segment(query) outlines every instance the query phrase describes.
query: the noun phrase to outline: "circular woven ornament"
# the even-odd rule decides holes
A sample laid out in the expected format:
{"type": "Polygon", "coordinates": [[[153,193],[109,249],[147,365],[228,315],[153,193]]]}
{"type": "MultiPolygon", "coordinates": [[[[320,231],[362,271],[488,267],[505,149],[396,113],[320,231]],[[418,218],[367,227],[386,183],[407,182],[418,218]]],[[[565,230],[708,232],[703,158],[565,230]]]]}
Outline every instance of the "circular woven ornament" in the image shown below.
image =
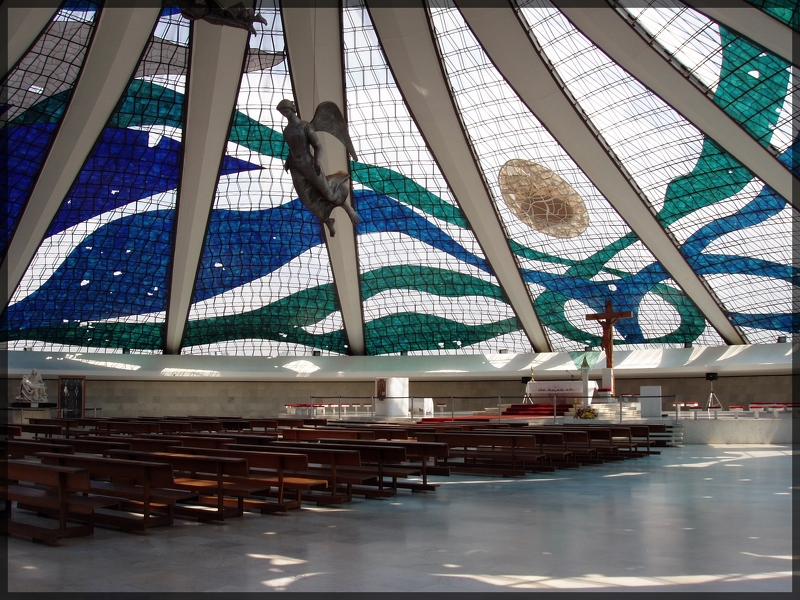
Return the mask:
{"type": "Polygon", "coordinates": [[[531,161],[520,159],[511,159],[500,168],[498,180],[503,199],[508,207],[520,220],[536,230],[556,238],[571,238],[579,236],[587,229],[589,222],[588,212],[582,199],[570,184],[552,170],[531,161]]]}

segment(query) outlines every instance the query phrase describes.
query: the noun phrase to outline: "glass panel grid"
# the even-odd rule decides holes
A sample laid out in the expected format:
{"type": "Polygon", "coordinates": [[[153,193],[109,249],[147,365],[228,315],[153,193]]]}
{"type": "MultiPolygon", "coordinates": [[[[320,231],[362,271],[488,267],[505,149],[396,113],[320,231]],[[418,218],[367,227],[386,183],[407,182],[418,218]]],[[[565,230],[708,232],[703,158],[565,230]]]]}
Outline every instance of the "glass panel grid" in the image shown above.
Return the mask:
{"type": "Polygon", "coordinates": [[[354,182],[354,203],[362,219],[357,228],[365,334],[368,354],[440,354],[467,353],[504,349],[514,352],[531,352],[531,347],[496,280],[476,240],[409,113],[386,62],[366,10],[354,3],[344,9],[344,36],[348,125],[360,161],[351,164],[354,182]]]}
{"type": "Polygon", "coordinates": [[[745,0],[796,31],[800,31],[800,6],[796,0],[745,0]]]}
{"type": "MultiPolygon", "coordinates": [[[[573,96],[642,190],[660,222],[674,238],[687,261],[716,296],[735,326],[764,331],[749,341],[772,340],[777,332],[788,333],[797,328],[792,322],[791,299],[783,282],[792,282],[797,273],[791,265],[791,223],[785,202],[744,167],[648,90],[611,61],[547,3],[538,1],[524,4],[522,12],[538,42],[573,96]],[[706,248],[724,234],[726,243],[742,251],[741,255],[713,254],[706,248]],[[773,277],[773,287],[734,284],[732,278],[742,276],[761,277],[773,277]],[[752,228],[770,219],[769,235],[752,228]],[[710,277],[722,273],[731,277],[710,277]]],[[[780,157],[784,161],[791,160],[791,148],[780,157]]]]}
{"type": "Polygon", "coordinates": [[[2,183],[2,231],[0,235],[0,256],[4,256],[46,157],[54,140],[79,73],[94,29],[94,18],[99,2],[87,2],[84,11],[77,13],[60,9],[30,49],[3,80],[2,89],[3,112],[0,116],[0,160],[7,170],[2,183]]]}
{"type": "Polygon", "coordinates": [[[160,52],[165,39],[157,35],[160,29],[188,42],[189,23],[179,14],[165,8],[146,49],[144,63],[153,62],[157,56],[168,56],[177,62],[154,70],[171,73],[169,88],[140,78],[131,82],[64,201],[6,311],[5,339],[38,340],[50,344],[49,348],[89,351],[123,351],[161,352],[174,228],[175,191],[179,177],[181,152],[180,141],[186,69],[185,56],[160,52]]]}
{"type": "Polygon", "coordinates": [[[684,67],[686,71],[702,83],[701,89],[721,108],[766,148],[771,145],[775,153],[784,152],[792,142],[792,121],[796,116],[792,104],[796,81],[795,74],[789,63],[675,0],[651,0],[645,4],[637,3],[630,8],[625,0],[614,3],[621,15],[640,26],[638,30],[647,40],[684,67]]]}
{"type": "Polygon", "coordinates": [[[347,349],[331,268],[320,223],[297,199],[290,175],[283,170],[287,155],[281,131],[286,121],[274,108],[282,98],[294,98],[284,48],[282,24],[279,10],[263,7],[258,12],[268,23],[254,23],[258,33],[250,36],[245,69],[240,86],[227,151],[228,159],[239,162],[235,170],[220,177],[201,260],[182,350],[183,354],[214,354],[259,356],[310,355],[315,349],[323,355],[345,354],[347,349]]]}
{"type": "Polygon", "coordinates": [[[450,87],[492,195],[493,201],[535,303],[538,314],[547,327],[554,350],[580,350],[586,345],[599,346],[601,332],[585,319],[585,315],[603,310],[606,299],[612,299],[616,310],[633,310],[637,318],[618,324],[620,348],[627,342],[639,348],[650,343],[680,345],[687,341],[716,346],[721,340],[631,231],[613,208],[550,134],[519,99],[485,54],[458,12],[453,9],[431,7],[431,16],[450,87]],[[498,174],[505,163],[513,159],[528,160],[549,168],[567,181],[580,195],[589,215],[589,228],[575,237],[562,238],[540,231],[522,221],[506,204],[498,180],[498,174]],[[664,309],[684,315],[683,319],[663,319],[664,309]]]}

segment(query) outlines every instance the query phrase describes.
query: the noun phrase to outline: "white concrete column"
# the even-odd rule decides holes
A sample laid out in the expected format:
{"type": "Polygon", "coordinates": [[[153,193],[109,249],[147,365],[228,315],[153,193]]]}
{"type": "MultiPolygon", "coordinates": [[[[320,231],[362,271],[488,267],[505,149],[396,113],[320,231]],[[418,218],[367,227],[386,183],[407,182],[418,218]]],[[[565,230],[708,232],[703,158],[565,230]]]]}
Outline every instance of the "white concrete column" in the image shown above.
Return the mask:
{"type": "MultiPolygon", "coordinates": [[[[313,117],[315,108],[322,101],[333,101],[346,117],[341,30],[341,11],[336,4],[310,2],[282,7],[282,16],[294,91],[300,117],[309,122],[313,117]]],[[[355,229],[343,208],[337,206],[330,215],[336,220],[336,235],[332,238],[325,227],[323,227],[350,355],[365,355],[365,345],[355,229]]],[[[324,151],[321,165],[326,174],[349,170],[349,159],[345,148],[339,141],[326,133],[320,133],[319,137],[324,151]]]]}
{"type": "Polygon", "coordinates": [[[418,126],[467,219],[497,278],[536,352],[549,351],[550,347],[544,330],[535,312],[530,295],[514,258],[460,121],[444,77],[423,5],[414,3],[403,4],[401,8],[369,3],[370,15],[397,83],[418,126]]]}
{"type": "Polygon", "coordinates": [[[183,136],[183,159],[177,206],[176,231],[164,350],[165,354],[179,354],[195,283],[200,258],[217,186],[220,167],[225,151],[249,34],[246,30],[195,20],[192,25],[191,52],[183,136]]]}

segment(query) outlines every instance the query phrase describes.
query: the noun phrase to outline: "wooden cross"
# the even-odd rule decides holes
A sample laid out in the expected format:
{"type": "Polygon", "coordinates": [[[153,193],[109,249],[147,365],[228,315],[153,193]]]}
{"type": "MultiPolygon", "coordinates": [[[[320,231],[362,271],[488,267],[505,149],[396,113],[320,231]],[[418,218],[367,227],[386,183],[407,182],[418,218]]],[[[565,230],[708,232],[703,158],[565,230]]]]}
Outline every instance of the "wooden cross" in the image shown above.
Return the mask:
{"type": "Polygon", "coordinates": [[[606,368],[613,368],[613,325],[621,319],[634,317],[632,311],[625,311],[613,312],[612,304],[611,300],[605,300],[605,313],[591,314],[586,315],[586,319],[590,321],[599,321],[603,332],[601,346],[606,354],[606,368]]]}

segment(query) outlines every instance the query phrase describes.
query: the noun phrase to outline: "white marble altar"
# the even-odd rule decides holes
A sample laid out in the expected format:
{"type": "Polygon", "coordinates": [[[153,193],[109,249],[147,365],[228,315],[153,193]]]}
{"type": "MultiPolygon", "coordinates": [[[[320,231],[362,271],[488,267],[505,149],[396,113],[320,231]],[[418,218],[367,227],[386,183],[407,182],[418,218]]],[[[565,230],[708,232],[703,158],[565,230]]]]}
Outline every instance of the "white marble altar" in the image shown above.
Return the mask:
{"type": "MultiPolygon", "coordinates": [[[[553,396],[556,396],[556,402],[560,404],[570,404],[583,399],[584,393],[583,387],[584,381],[531,381],[526,384],[526,395],[536,402],[552,402],[553,396]]],[[[589,396],[593,395],[598,386],[596,381],[588,380],[588,386],[589,396]]]]}

